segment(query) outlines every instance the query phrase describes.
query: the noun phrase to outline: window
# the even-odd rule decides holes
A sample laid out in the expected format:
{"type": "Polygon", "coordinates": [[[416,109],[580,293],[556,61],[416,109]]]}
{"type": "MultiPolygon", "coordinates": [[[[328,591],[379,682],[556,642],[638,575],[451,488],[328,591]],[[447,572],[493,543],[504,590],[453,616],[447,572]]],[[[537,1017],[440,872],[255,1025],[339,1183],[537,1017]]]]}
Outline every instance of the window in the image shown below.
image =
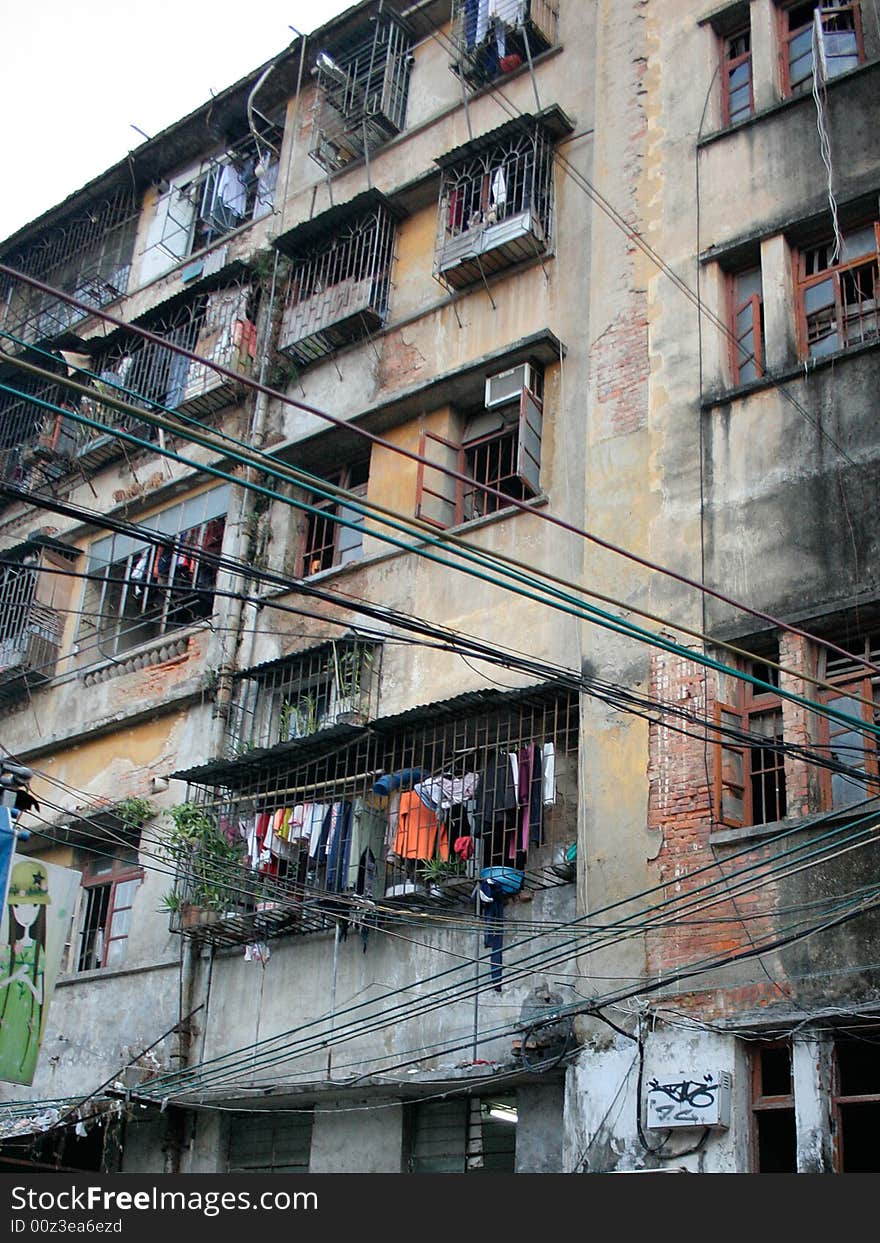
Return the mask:
{"type": "Polygon", "coordinates": [[[74,970],[81,971],[120,967],[125,961],[133,903],[144,873],[137,867],[137,853],[132,851],[119,858],[97,857],[83,870],[83,889],[73,946],[71,963],[74,970]]]}
{"type": "Polygon", "coordinates": [[[880,314],[877,307],[880,287],[880,225],[876,221],[845,231],[841,251],[836,254],[834,239],[829,238],[800,252],[798,259],[798,301],[801,356],[818,357],[865,342],[878,339],[880,335],[880,314]]]}
{"type": "MultiPolygon", "coordinates": [[[[876,735],[861,731],[854,725],[832,719],[824,719],[820,722],[822,751],[831,759],[865,774],[864,778],[826,770],[822,772],[824,806],[828,808],[846,807],[878,793],[878,751],[876,735]]],[[[824,649],[819,650],[819,675],[822,681],[833,682],[838,689],[821,693],[822,702],[838,711],[872,726],[880,725],[880,678],[870,675],[864,665],[824,649]]],[[[880,662],[880,634],[875,633],[834,639],[836,645],[874,663],[880,662]]]]}
{"type": "Polygon", "coordinates": [[[518,1120],[516,1095],[499,1093],[491,1097],[455,1098],[449,1100],[420,1102],[411,1108],[409,1150],[407,1173],[515,1173],[516,1133],[518,1120]]]}
{"type": "Polygon", "coordinates": [[[368,192],[375,204],[374,209],[333,217],[331,222],[313,227],[313,221],[297,228],[278,241],[280,247],[293,258],[277,347],[302,367],[351,342],[362,338],[383,325],[387,311],[396,228],[394,218],[382,196],[368,192]]]}
{"type": "Polygon", "coordinates": [[[453,0],[452,41],[454,50],[451,68],[475,90],[501,76],[510,73],[556,43],[559,5],[556,0],[495,0],[490,3],[473,0],[453,0]]]}
{"type": "Polygon", "coordinates": [[[203,493],[143,521],[142,525],[166,537],[158,544],[148,543],[128,535],[113,534],[95,542],[90,546],[88,569],[95,578],[86,584],[77,638],[81,648],[111,657],[189,623],[212,615],[217,560],[221,547],[230,491],[228,485],[203,493]]]}
{"type": "Polygon", "coordinates": [[[731,343],[731,362],[734,384],[744,384],[757,379],[763,374],[764,344],[762,278],[760,265],[729,275],[730,319],[734,339],[731,343]]]}
{"type": "Polygon", "coordinates": [[[754,1167],[756,1173],[794,1173],[797,1169],[796,1146],[796,1131],[791,1046],[789,1041],[756,1045],[752,1052],[752,1103],[754,1167]]]}
{"type": "Polygon", "coordinates": [[[554,140],[570,130],[570,123],[556,108],[538,118],[525,116],[463,146],[437,160],[442,169],[434,269],[434,276],[452,289],[466,288],[514,264],[543,255],[549,248],[552,226],[554,140]]]}
{"type": "Polygon", "coordinates": [[[0,696],[4,697],[22,692],[29,686],[46,682],[54,675],[60,650],[63,623],[56,599],[59,579],[52,572],[53,566],[69,573],[70,561],[64,556],[33,546],[9,564],[0,567],[0,696]]]}
{"type": "MultiPolygon", "coordinates": [[[[783,740],[782,702],[777,694],[766,692],[749,682],[736,680],[733,704],[719,702],[716,706],[716,719],[723,730],[733,732],[723,737],[716,748],[715,797],[715,819],[731,828],[762,824],[782,819],[786,813],[786,789],[783,753],[780,746],[783,740]]],[[[748,662],[745,673],[776,686],[776,671],[759,660],[748,662]]]]}
{"type": "MultiPolygon", "coordinates": [[[[186,172],[179,173],[158,199],[146,242],[141,282],[149,281],[189,255],[211,246],[228,233],[270,213],[274,205],[279,165],[278,160],[283,132],[281,126],[267,119],[254,108],[253,120],[258,132],[251,131],[226,146],[222,152],[204,160],[186,172]]],[[[206,259],[203,274],[208,275],[206,259]]]]}
{"type": "Polygon", "coordinates": [[[823,69],[822,77],[827,80],[857,66],[864,57],[859,3],[847,3],[842,0],[828,0],[823,4],[813,2],[789,4],[780,13],[782,46],[783,88],[787,96],[811,90],[814,73],[814,57],[817,49],[823,69]]]}
{"type": "Polygon", "coordinates": [[[345,43],[320,52],[313,72],[315,77],[315,110],[310,155],[326,172],[334,171],[378,148],[404,128],[410,71],[413,63],[410,32],[404,23],[380,4],[378,14],[345,43]]]}
{"type": "MultiPolygon", "coordinates": [[[[307,501],[319,512],[308,512],[301,575],[309,576],[330,568],[342,566],[360,558],[363,552],[364,514],[347,505],[343,498],[326,497],[314,492],[307,501]]],[[[367,496],[369,461],[353,465],[326,477],[327,484],[350,492],[353,498],[362,499],[367,496]]]]}
{"type": "Polygon", "coordinates": [[[418,466],[416,515],[439,527],[448,527],[505,508],[505,498],[525,500],[540,493],[540,468],[543,410],[543,376],[539,369],[530,364],[522,364],[487,378],[485,405],[465,419],[459,441],[425,431],[421,434],[419,454],[424,460],[418,466]],[[473,479],[473,485],[451,477],[449,470],[473,479]],[[485,491],[494,488],[501,496],[485,491]]]}
{"type": "Polygon", "coordinates": [[[746,27],[731,35],[722,38],[722,109],[724,126],[732,125],[752,115],[754,107],[750,37],[750,29],[746,27]]]}
{"type": "Polygon", "coordinates": [[[880,1155],[877,1144],[877,1129],[880,1119],[880,1031],[868,1029],[861,1032],[854,1031],[836,1036],[834,1046],[834,1098],[836,1170],[843,1173],[880,1173],[880,1155]]]}
{"type": "MultiPolygon", "coordinates": [[[[139,214],[138,198],[130,185],[118,190],[105,200],[93,203],[86,210],[55,227],[36,235],[33,240],[2,258],[5,264],[75,297],[89,306],[99,310],[126,293],[139,214]]],[[[3,308],[3,327],[30,342],[53,337],[69,330],[86,318],[87,313],[12,277],[1,277],[0,282],[0,304],[3,308]]]]}
{"type": "Polygon", "coordinates": [[[354,639],[342,638],[273,664],[252,677],[243,679],[237,698],[237,716],[232,729],[233,750],[242,752],[257,747],[271,747],[340,723],[362,723],[376,716],[381,647],[354,639]]]}
{"type": "Polygon", "coordinates": [[[235,1116],[230,1119],[227,1172],[242,1174],[271,1173],[308,1173],[310,1157],[313,1120],[313,1110],[304,1108],[296,1111],[273,1111],[235,1116]]]}

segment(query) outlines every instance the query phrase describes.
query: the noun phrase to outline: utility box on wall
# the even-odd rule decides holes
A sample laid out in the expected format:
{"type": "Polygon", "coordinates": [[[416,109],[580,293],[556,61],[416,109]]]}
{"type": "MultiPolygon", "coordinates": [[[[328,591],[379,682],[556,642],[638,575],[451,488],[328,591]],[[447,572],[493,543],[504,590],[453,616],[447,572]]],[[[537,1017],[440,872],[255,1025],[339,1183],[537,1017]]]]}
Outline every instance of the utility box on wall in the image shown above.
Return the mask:
{"type": "Polygon", "coordinates": [[[665,1129],[706,1126],[729,1127],[732,1077],[728,1071],[708,1071],[693,1077],[679,1071],[652,1077],[647,1082],[646,1121],[648,1128],[665,1129]]]}

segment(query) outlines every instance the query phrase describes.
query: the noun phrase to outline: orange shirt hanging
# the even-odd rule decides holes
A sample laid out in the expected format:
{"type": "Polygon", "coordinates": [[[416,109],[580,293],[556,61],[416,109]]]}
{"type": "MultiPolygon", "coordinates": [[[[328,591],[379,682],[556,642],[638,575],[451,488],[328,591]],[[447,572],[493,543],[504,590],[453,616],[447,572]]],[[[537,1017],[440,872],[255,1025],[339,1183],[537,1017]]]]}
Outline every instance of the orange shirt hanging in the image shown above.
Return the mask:
{"type": "Polygon", "coordinates": [[[428,859],[435,857],[445,860],[449,858],[448,829],[438,819],[435,813],[424,804],[413,789],[402,791],[400,797],[397,832],[393,851],[403,858],[428,859]]]}

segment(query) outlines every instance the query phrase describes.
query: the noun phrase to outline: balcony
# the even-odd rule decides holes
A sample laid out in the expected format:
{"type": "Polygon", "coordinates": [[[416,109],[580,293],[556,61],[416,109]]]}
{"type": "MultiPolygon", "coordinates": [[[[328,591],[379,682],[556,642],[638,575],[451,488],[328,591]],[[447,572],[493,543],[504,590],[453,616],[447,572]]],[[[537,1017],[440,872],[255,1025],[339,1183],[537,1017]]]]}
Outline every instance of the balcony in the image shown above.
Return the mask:
{"type": "Polygon", "coordinates": [[[278,344],[278,348],[302,367],[381,328],[386,316],[396,222],[385,199],[374,192],[368,192],[348,204],[298,228],[278,240],[279,247],[295,259],[288,285],[278,344]]]}
{"type": "MultiPolygon", "coordinates": [[[[550,866],[575,839],[577,798],[577,696],[550,683],[516,692],[480,691],[359,724],[336,723],[265,746],[258,745],[265,735],[241,733],[231,755],[174,776],[188,782],[189,806],[204,817],[207,840],[178,861],[171,930],[218,944],[250,943],[281,935],[313,933],[340,923],[366,931],[386,921],[405,920],[414,909],[430,917],[473,909],[475,883],[491,879],[506,898],[521,890],[532,894],[569,883],[550,866]],[[513,753],[524,776],[502,809],[494,799],[500,783],[504,786],[513,753]]],[[[241,680],[236,703],[244,719],[256,704],[253,677],[241,680]]],[[[270,670],[259,671],[266,694],[270,670]]],[[[284,722],[283,701],[273,720],[284,722]]]]}
{"type": "MultiPolygon", "coordinates": [[[[91,207],[84,213],[39,234],[31,241],[4,255],[3,260],[7,265],[71,295],[95,310],[99,310],[121,297],[127,289],[139,210],[133,191],[129,188],[91,207]]],[[[3,278],[0,282],[0,304],[3,308],[0,326],[22,345],[55,339],[77,328],[89,317],[89,313],[13,278],[3,278]]]]}
{"type": "Polygon", "coordinates": [[[5,602],[0,620],[0,699],[8,699],[25,692],[27,688],[44,684],[54,676],[59,655],[63,620],[55,610],[34,602],[16,607],[5,602]],[[17,623],[14,615],[18,614],[17,623]]]}
{"type": "Polygon", "coordinates": [[[337,171],[351,162],[371,153],[402,130],[404,125],[411,63],[411,37],[408,30],[396,15],[386,12],[376,17],[371,26],[344,44],[319,54],[313,73],[315,80],[315,99],[310,156],[327,172],[337,171]]]}
{"type": "Polygon", "coordinates": [[[464,145],[437,161],[442,170],[434,269],[434,276],[451,289],[464,289],[518,263],[546,254],[551,242],[553,198],[553,144],[561,135],[570,131],[571,123],[557,107],[507,124],[464,145]]]}
{"type": "Polygon", "coordinates": [[[450,66],[474,91],[514,71],[557,43],[558,3],[554,0],[498,0],[492,5],[474,0],[453,0],[452,40],[456,51],[450,66]]]}

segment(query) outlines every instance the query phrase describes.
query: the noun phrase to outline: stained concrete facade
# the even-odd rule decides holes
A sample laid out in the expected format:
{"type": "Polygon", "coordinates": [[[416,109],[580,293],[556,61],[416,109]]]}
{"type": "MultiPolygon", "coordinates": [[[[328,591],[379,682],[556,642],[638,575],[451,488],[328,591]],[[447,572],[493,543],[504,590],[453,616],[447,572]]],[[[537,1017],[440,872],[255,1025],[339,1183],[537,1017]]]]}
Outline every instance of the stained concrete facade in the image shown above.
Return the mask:
{"type": "MultiPolygon", "coordinates": [[[[789,4],[567,3],[531,6],[532,60],[479,78],[444,4],[400,7],[410,40],[406,125],[348,162],[319,149],[321,83],[310,71],[322,49],[340,62],[369,26],[374,5],[361,4],[261,68],[3,245],[1,262],[24,271],[40,240],[134,176],[140,197],[123,297],[55,337],[6,317],[5,377],[47,363],[46,346],[102,355],[107,323],[162,333],[190,306],[202,332],[220,291],[246,290],[234,363],[257,385],[231,382],[223,400],[197,393],[194,423],[169,422],[134,445],[43,476],[25,471],[6,437],[0,538],[14,560],[33,549],[35,529],[56,543],[67,574],[46,574],[60,628],[52,673],[10,686],[1,708],[4,748],[32,768],[45,819],[26,848],[88,871],[102,852],[138,878],[121,960],[96,964],[82,951],[87,882],[33,1085],[2,1088],[9,1103],[77,1101],[124,1067],[133,1093],[110,1116],[120,1170],[202,1172],[244,1168],[395,1173],[430,1168],[438,1126],[451,1126],[462,1171],[493,1159],[492,1097],[516,1095],[516,1145],[497,1159],[521,1173],[668,1170],[847,1169],[862,1145],[851,1096],[873,1096],[869,1069],[851,1091],[852,1020],[870,1022],[877,1006],[870,893],[874,848],[870,818],[851,828],[853,789],[870,794],[877,749],[865,714],[864,757],[845,791],[814,759],[840,755],[839,726],[811,710],[817,674],[852,697],[853,671],[837,672],[815,637],[877,659],[871,487],[876,461],[877,321],[864,283],[842,347],[811,358],[800,265],[832,227],[816,121],[824,126],[843,233],[877,221],[878,149],[870,119],[880,39],[872,6],[857,5],[857,60],[815,97],[788,91],[789,4]],[[381,859],[386,882],[366,914],[353,880],[343,904],[304,872],[264,962],[243,954],[271,924],[220,913],[228,932],[192,934],[166,906],[174,868],[163,854],[172,808],[198,798],[232,824],[299,791],[366,792],[376,754],[447,771],[466,744],[484,765],[502,738],[556,745],[556,768],[540,841],[529,846],[523,890],[504,903],[504,966],[499,992],[473,898],[386,903],[399,871],[391,803],[381,859]],[[128,640],[112,614],[117,596],[87,594],[98,541],[192,505],[224,524],[209,617],[162,616],[153,635],[128,640]],[[478,278],[441,277],[444,229],[463,225],[448,173],[510,141],[514,116],[552,148],[548,223],[529,249],[495,250],[478,278]],[[469,570],[437,524],[411,528],[443,474],[429,463],[473,472],[481,459],[466,437],[485,407],[485,379],[527,362],[541,377],[540,481],[479,513],[455,510],[469,570]],[[379,205],[394,222],[393,258],[376,321],[368,308],[302,366],[278,348],[285,315],[303,294],[304,259],[379,205]],[[295,731],[262,708],[332,639],[371,635],[369,719],[295,731]],[[278,168],[271,207],[189,251],[168,222],[197,215],[229,149],[251,140],[246,103],[255,85],[265,129],[251,154],[278,168]],[[743,672],[751,659],[783,666],[763,703],[789,748],[762,803],[750,776],[748,810],[730,815],[730,752],[711,731],[723,704],[740,712],[739,762],[756,764],[743,672]],[[324,553],[316,533],[315,476],[348,485],[364,469],[353,498],[368,508],[350,560],[324,553]],[[648,1095],[708,1076],[729,1085],[729,1116],[650,1127],[648,1095]],[[760,374],[742,381],[730,340],[736,277],[760,268],[760,374]],[[726,57],[746,31],[753,91],[747,117],[725,121],[726,57]],[[537,1059],[526,1013],[537,986],[566,1034],[537,1059]],[[135,834],[120,832],[122,799],[146,800],[135,834]],[[410,644],[400,622],[433,627],[430,643],[410,644]],[[490,664],[455,645],[464,638],[504,661],[490,664]],[[229,483],[223,515],[205,498],[229,483]]],[[[515,192],[514,165],[488,162],[477,200],[487,231],[515,192]]],[[[182,342],[204,354],[204,334],[182,342]]]]}

